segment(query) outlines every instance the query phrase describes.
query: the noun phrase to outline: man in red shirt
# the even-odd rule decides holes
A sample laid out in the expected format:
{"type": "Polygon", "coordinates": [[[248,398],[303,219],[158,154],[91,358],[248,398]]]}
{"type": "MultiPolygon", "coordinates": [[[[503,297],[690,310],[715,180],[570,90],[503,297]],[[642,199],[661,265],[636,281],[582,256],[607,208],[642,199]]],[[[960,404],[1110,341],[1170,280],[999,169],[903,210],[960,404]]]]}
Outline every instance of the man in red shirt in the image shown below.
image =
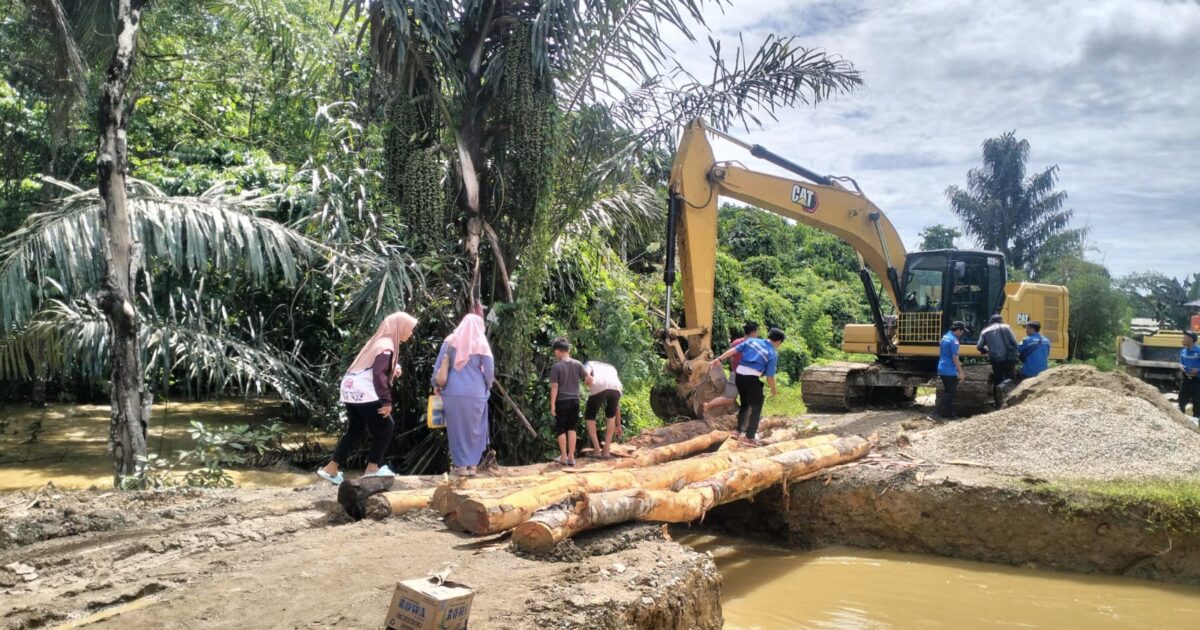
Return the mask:
{"type": "MultiPolygon", "coordinates": [[[[708,414],[709,410],[723,406],[734,404],[737,398],[737,390],[732,378],[726,377],[723,395],[703,404],[704,415],[708,414]]],[[[729,347],[736,347],[746,339],[759,336],[757,323],[749,320],[743,327],[743,337],[733,340],[729,347]]],[[[729,358],[731,374],[735,374],[742,357],[740,353],[735,353],[729,358]]]]}

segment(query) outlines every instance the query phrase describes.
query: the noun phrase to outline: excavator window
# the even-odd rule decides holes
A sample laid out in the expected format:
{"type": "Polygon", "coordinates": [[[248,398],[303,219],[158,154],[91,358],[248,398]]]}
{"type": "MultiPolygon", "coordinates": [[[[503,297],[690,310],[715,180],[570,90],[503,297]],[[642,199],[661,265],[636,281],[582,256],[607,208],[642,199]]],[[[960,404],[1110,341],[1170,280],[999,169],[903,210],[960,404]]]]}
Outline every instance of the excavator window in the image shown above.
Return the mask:
{"type": "Polygon", "coordinates": [[[947,256],[939,255],[920,256],[910,255],[910,259],[904,275],[904,289],[901,301],[901,311],[908,313],[937,312],[942,309],[942,297],[945,273],[947,265],[947,256]]]}
{"type": "Polygon", "coordinates": [[[953,268],[955,272],[951,281],[948,321],[963,321],[969,329],[964,341],[974,342],[992,314],[999,312],[1004,296],[1004,287],[1006,280],[1006,271],[1001,257],[987,253],[965,252],[956,257],[953,268]]]}

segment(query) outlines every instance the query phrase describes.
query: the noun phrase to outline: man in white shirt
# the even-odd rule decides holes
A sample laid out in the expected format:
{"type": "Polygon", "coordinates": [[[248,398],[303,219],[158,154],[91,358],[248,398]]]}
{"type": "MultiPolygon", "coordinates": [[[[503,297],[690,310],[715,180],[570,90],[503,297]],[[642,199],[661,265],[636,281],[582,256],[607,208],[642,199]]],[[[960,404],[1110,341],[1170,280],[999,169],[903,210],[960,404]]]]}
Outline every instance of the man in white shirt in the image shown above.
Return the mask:
{"type": "Polygon", "coordinates": [[[616,369],[612,365],[597,361],[591,361],[584,366],[593,379],[589,387],[589,397],[586,404],[584,415],[588,434],[594,454],[599,454],[600,458],[608,459],[612,457],[610,449],[614,433],[619,433],[618,429],[620,420],[620,401],[623,387],[616,369]],[[603,450],[599,442],[596,423],[597,415],[603,405],[605,409],[607,423],[603,450]]]}

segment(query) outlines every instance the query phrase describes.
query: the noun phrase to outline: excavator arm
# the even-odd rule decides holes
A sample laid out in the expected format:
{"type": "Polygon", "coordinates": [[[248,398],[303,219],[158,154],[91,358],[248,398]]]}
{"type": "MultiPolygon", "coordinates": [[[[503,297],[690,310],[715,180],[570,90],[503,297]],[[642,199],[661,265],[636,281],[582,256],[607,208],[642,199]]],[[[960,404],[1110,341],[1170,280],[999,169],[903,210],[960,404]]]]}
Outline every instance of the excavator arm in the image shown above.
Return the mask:
{"type": "Polygon", "coordinates": [[[667,323],[668,366],[677,373],[701,372],[702,362],[711,359],[714,285],[719,197],[725,197],[742,201],[792,220],[830,232],[847,242],[860,255],[860,269],[882,345],[890,342],[883,329],[883,314],[868,269],[881,279],[885,293],[894,305],[898,305],[899,279],[907,253],[891,221],[860,190],[843,188],[835,180],[817,175],[758,146],[749,145],[705,126],[701,120],[695,120],[685,128],[671,169],[667,277],[668,288],[674,283],[673,257],[675,241],[679,244],[678,261],[683,283],[686,328],[678,329],[667,323]],[[793,179],[752,171],[736,163],[716,161],[708,137],[709,133],[720,136],[804,178],[793,179]]]}

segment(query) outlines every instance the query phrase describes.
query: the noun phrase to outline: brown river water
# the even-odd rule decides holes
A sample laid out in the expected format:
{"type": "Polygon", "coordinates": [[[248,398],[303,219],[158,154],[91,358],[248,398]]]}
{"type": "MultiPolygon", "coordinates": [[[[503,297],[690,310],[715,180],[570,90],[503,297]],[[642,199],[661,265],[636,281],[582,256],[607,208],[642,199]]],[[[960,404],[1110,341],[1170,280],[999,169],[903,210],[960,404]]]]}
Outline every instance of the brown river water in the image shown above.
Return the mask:
{"type": "Polygon", "coordinates": [[[1039,571],[919,555],[837,548],[805,553],[723,536],[687,535],[679,540],[699,551],[711,552],[723,578],[723,606],[726,630],[773,629],[866,630],[901,629],[989,629],[1042,628],[1059,630],[1200,628],[1200,588],[1157,584],[1139,580],[1039,571]]]}
{"type": "MultiPolygon", "coordinates": [[[[107,452],[109,407],[105,405],[56,404],[40,410],[14,404],[0,407],[0,492],[39,488],[50,482],[63,489],[110,488],[112,484],[111,460],[107,452]]],[[[211,428],[218,426],[263,423],[286,414],[282,407],[268,403],[229,400],[199,403],[175,403],[155,405],[152,412],[148,444],[150,452],[174,460],[178,451],[191,448],[194,444],[188,432],[192,420],[200,421],[211,428]]],[[[239,468],[235,466],[228,469],[236,485],[243,487],[264,486],[295,486],[313,482],[316,477],[281,466],[274,468],[239,468]]],[[[302,426],[285,424],[289,444],[306,435],[310,440],[331,443],[334,437],[318,434],[302,426]]],[[[177,470],[180,476],[187,470],[177,470]]]]}

